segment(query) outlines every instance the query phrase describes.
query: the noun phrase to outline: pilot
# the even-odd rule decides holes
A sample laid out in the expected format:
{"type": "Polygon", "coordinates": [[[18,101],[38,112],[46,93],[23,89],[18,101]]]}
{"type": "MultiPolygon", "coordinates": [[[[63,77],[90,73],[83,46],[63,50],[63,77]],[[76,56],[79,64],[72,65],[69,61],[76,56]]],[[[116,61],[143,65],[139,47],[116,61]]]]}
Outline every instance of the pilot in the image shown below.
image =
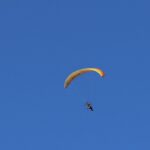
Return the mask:
{"type": "Polygon", "coordinates": [[[86,105],[87,109],[90,109],[88,110],[93,111],[93,107],[91,103],[87,102],[86,105]]]}

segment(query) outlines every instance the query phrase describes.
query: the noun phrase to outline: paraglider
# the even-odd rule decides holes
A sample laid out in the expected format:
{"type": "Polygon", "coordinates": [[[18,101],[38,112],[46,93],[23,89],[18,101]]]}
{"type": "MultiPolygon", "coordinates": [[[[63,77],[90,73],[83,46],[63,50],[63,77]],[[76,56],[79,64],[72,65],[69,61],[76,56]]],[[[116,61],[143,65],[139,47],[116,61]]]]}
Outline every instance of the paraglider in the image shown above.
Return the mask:
{"type": "MultiPolygon", "coordinates": [[[[74,79],[83,74],[90,72],[96,72],[99,76],[104,77],[105,74],[101,69],[97,68],[82,68],[84,69],[80,69],[76,71],[75,71],[69,75],[66,79],[64,83],[64,88],[66,88],[71,84],[74,79]]],[[[93,111],[93,107],[91,103],[87,102],[86,104],[86,108],[91,111],[93,111]]]]}

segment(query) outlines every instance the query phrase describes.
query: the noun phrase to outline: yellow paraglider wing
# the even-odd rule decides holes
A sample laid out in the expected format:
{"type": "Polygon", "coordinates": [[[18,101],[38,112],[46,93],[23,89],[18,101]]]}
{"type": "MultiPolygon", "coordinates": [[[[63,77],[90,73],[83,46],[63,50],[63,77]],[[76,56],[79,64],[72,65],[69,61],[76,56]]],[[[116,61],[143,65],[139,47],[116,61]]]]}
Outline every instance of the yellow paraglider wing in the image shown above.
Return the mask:
{"type": "Polygon", "coordinates": [[[66,79],[64,84],[64,88],[67,88],[74,79],[80,75],[88,72],[96,72],[97,73],[102,77],[105,75],[103,71],[101,69],[97,68],[83,68],[85,69],[80,69],[70,74],[66,79]]]}

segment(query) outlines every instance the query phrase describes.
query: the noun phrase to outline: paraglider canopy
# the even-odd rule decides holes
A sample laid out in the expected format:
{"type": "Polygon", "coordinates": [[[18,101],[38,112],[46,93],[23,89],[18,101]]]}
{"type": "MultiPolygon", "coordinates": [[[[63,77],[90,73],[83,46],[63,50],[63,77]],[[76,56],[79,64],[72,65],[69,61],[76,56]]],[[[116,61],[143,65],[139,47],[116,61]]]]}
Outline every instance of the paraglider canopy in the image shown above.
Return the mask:
{"type": "Polygon", "coordinates": [[[89,72],[94,72],[98,73],[102,78],[105,74],[101,69],[97,68],[83,68],[85,69],[80,69],[70,74],[66,79],[64,84],[64,88],[67,88],[71,83],[74,79],[82,74],[89,72]]]}

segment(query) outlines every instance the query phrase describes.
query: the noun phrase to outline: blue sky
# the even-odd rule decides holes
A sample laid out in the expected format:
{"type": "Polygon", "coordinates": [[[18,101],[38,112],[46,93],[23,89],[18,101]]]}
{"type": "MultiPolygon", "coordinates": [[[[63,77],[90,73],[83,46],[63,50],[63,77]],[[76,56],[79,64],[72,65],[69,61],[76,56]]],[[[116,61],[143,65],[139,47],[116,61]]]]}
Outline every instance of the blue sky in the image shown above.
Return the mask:
{"type": "Polygon", "coordinates": [[[150,63],[150,44],[150,22],[149,18],[150,10],[149,8],[150,2],[143,0],[128,0],[124,1],[118,0],[113,1],[111,0],[104,1],[96,0],[77,0],[73,1],[67,0],[28,0],[24,1],[14,0],[1,0],[0,5],[0,89],[0,150],[68,150],[92,150],[121,150],[150,150],[150,92],[150,71],[149,67],[150,63]],[[77,79],[67,90],[63,88],[64,81],[68,74],[77,69],[86,67],[99,67],[106,72],[106,78],[100,79],[96,73],[90,73],[77,79]],[[87,101],[91,101],[94,106],[94,112],[88,112],[83,105],[87,101]]]}

